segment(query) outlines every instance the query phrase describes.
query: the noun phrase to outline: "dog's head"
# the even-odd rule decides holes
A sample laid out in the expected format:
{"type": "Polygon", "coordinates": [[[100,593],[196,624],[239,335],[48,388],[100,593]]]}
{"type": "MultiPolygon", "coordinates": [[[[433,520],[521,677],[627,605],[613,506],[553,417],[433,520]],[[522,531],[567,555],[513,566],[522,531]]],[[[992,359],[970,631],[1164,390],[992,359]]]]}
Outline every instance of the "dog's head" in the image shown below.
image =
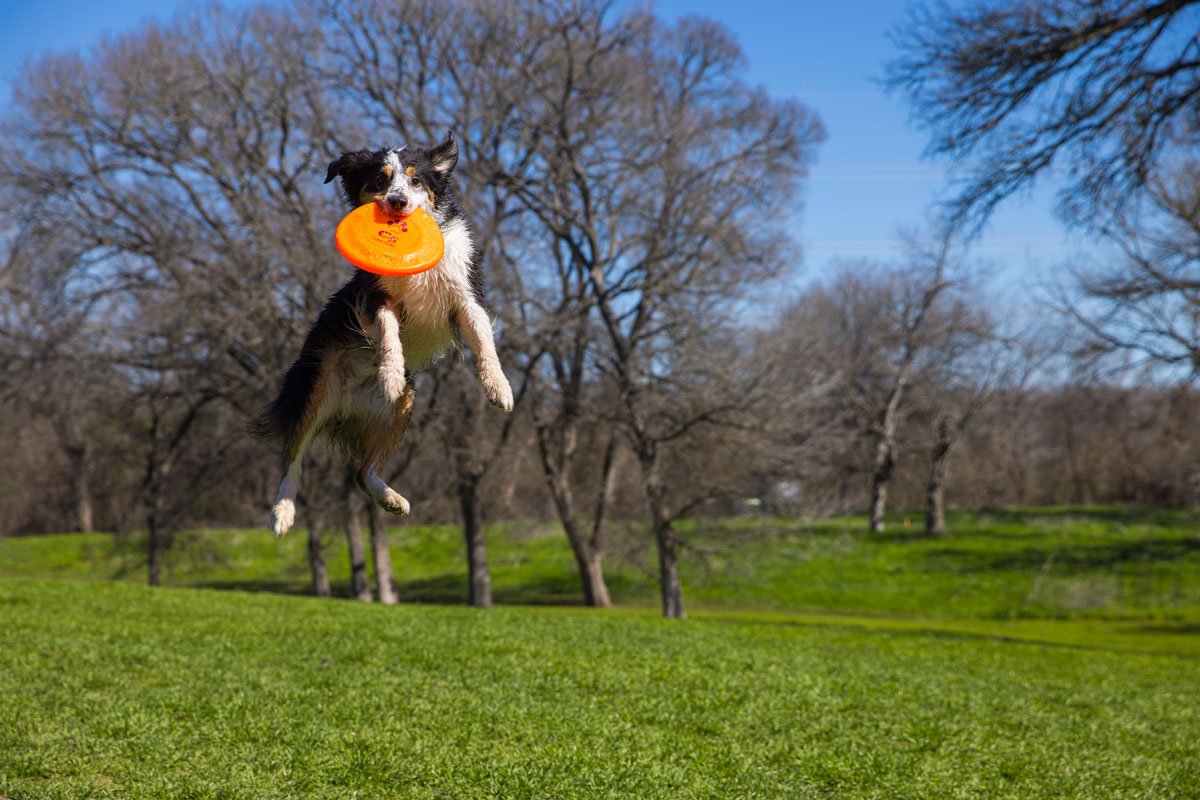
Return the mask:
{"type": "Polygon", "coordinates": [[[450,175],[458,161],[458,146],[451,131],[445,141],[432,147],[404,147],[397,149],[387,148],[375,151],[364,150],[344,153],[329,164],[325,184],[340,176],[343,193],[347,201],[353,208],[374,201],[391,213],[407,215],[419,207],[432,214],[440,200],[451,200],[450,175]]]}

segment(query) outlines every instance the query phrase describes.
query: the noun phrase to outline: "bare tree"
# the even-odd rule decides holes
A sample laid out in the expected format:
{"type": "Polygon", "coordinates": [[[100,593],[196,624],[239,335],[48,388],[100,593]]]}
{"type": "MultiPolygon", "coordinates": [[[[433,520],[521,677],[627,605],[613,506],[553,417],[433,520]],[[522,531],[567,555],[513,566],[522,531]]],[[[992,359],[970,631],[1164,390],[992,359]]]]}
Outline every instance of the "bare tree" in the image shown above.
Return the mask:
{"type": "MultiPolygon", "coordinates": [[[[445,451],[462,524],[468,572],[468,604],[480,608],[491,608],[493,601],[486,542],[484,481],[502,465],[506,450],[520,419],[518,410],[499,421],[490,411],[487,399],[477,391],[461,360],[451,359],[437,366],[441,411],[438,419],[439,433],[445,451]]],[[[527,381],[518,384],[515,406],[522,400],[527,381]]]]}
{"type": "MultiPolygon", "coordinates": [[[[180,440],[168,427],[192,418],[198,403],[218,402],[226,411],[247,416],[257,407],[303,326],[339,280],[326,232],[336,220],[336,198],[314,195],[327,153],[325,103],[318,75],[307,56],[320,42],[283,13],[260,8],[237,11],[199,10],[169,28],[153,27],[101,44],[89,53],[49,56],[29,65],[3,133],[1,182],[32,197],[37,217],[58,220],[58,235],[70,239],[87,257],[78,261],[74,301],[107,298],[103,360],[140,375],[135,388],[164,387],[149,404],[152,430],[164,431],[166,444],[180,440]]],[[[143,487],[149,491],[163,482],[154,474],[166,463],[155,455],[143,487]]]]}
{"type": "Polygon", "coordinates": [[[1073,351],[1084,363],[1140,369],[1144,366],[1156,367],[1158,375],[1196,380],[1200,375],[1200,161],[1187,157],[1174,162],[1169,170],[1149,175],[1140,200],[1107,207],[1107,221],[1098,224],[1099,231],[1120,255],[1112,264],[1075,265],[1072,286],[1058,288],[1053,296],[1056,307],[1075,322],[1083,335],[1073,351]]]}
{"type": "MultiPolygon", "coordinates": [[[[145,468],[141,496],[145,509],[148,538],[148,583],[152,586],[160,586],[164,554],[192,496],[209,471],[204,464],[185,472],[181,467],[184,459],[196,453],[186,445],[188,437],[194,433],[201,414],[214,397],[205,393],[192,393],[185,388],[171,385],[172,381],[168,378],[147,382],[136,399],[143,407],[146,421],[144,450],[145,468]]],[[[211,465],[218,460],[214,459],[206,462],[211,465]]]]}
{"type": "Polygon", "coordinates": [[[940,343],[934,363],[917,390],[929,421],[931,435],[929,473],[925,496],[924,528],[927,533],[946,533],[945,490],[950,471],[950,459],[964,432],[990,397],[1001,378],[1000,372],[1004,367],[1003,343],[998,341],[986,312],[973,303],[959,307],[962,317],[959,321],[957,334],[940,343]]]}
{"type": "MultiPolygon", "coordinates": [[[[948,285],[944,275],[944,261],[940,256],[935,258],[929,275],[918,275],[916,281],[896,287],[899,291],[892,297],[893,340],[889,342],[891,355],[883,364],[883,372],[872,377],[882,380],[882,393],[878,395],[869,428],[874,440],[874,453],[872,462],[869,531],[883,532],[888,488],[897,455],[896,437],[906,395],[929,331],[934,304],[948,285]]],[[[853,395],[859,403],[867,402],[873,391],[864,380],[853,383],[853,395]]]]}
{"type": "Polygon", "coordinates": [[[741,54],[726,34],[712,24],[689,22],[670,30],[643,13],[619,13],[613,4],[509,2],[492,4],[406,3],[402,13],[365,1],[315,6],[348,68],[345,97],[369,119],[408,138],[453,124],[463,146],[466,188],[488,252],[488,275],[498,277],[505,331],[519,334],[522,365],[556,396],[537,408],[541,461],[553,499],[576,554],[588,602],[605,602],[599,563],[607,480],[599,479],[591,531],[579,525],[572,476],[580,424],[597,418],[584,405],[595,381],[610,382],[623,410],[616,421],[632,434],[663,547],[669,614],[681,613],[674,549],[655,438],[682,435],[673,429],[655,432],[641,400],[656,380],[647,366],[672,347],[670,331],[683,340],[691,329],[675,322],[711,303],[712,318],[762,276],[782,269],[776,197],[788,196],[820,132],[814,118],[794,103],[775,102],[737,80],[741,54]],[[409,78],[393,88],[397,71],[409,78]]]}
{"type": "MultiPolygon", "coordinates": [[[[829,285],[814,285],[784,316],[794,318],[791,326],[802,330],[807,353],[806,374],[830,385],[826,416],[844,418],[848,427],[843,434],[853,440],[858,437],[869,453],[863,458],[869,466],[869,530],[883,531],[888,492],[899,453],[899,432],[904,421],[915,407],[914,392],[920,387],[934,387],[945,382],[948,370],[986,336],[986,318],[968,294],[969,276],[949,234],[924,242],[909,236],[907,261],[899,266],[866,263],[846,265],[829,285]]],[[[850,463],[859,458],[843,456],[850,463]]],[[[945,440],[953,430],[945,429],[945,440]]]]}
{"type": "Polygon", "coordinates": [[[1138,192],[1164,153],[1176,147],[1182,134],[1191,148],[1196,143],[1195,110],[1200,94],[1200,5],[1194,0],[1000,0],[957,7],[944,4],[914,7],[907,24],[894,35],[903,55],[888,65],[886,85],[907,95],[917,118],[931,130],[930,152],[969,167],[970,178],[952,205],[956,215],[981,223],[998,203],[1051,168],[1060,167],[1072,178],[1063,192],[1064,208],[1074,221],[1089,226],[1098,200],[1117,205],[1138,192]]]}
{"type": "Polygon", "coordinates": [[[1200,4],[1192,0],[1038,0],[1029,3],[995,2],[955,9],[945,5],[918,8],[895,38],[904,54],[888,66],[887,85],[906,94],[917,117],[931,129],[930,153],[949,158],[969,172],[966,188],[950,204],[955,220],[979,228],[999,202],[1053,169],[1070,178],[1060,192],[1060,210],[1066,222],[1101,235],[1119,255],[1074,265],[1074,286],[1056,290],[1055,305],[1080,325],[1085,342],[1074,352],[1091,363],[1104,359],[1108,366],[1136,367],[1147,362],[1166,368],[1157,373],[1194,379],[1198,355],[1197,308],[1198,170],[1194,154],[1200,135],[1196,112],[1200,98],[1200,4]]]}
{"type": "MultiPolygon", "coordinates": [[[[605,598],[598,553],[578,531],[578,516],[569,486],[584,383],[581,372],[593,338],[579,333],[588,329],[586,314],[579,316],[580,285],[586,297],[586,283],[575,276],[576,286],[561,299],[543,299],[538,277],[520,274],[541,261],[524,242],[541,233],[522,222],[513,207],[514,182],[498,180],[496,176],[543,168],[535,155],[542,133],[539,121],[528,119],[530,86],[522,73],[524,58],[544,59],[556,51],[549,20],[556,5],[515,2],[475,4],[412,0],[399,9],[366,0],[352,3],[316,3],[313,10],[327,27],[338,61],[345,64],[344,98],[379,129],[410,139],[453,127],[464,155],[459,171],[464,184],[464,196],[477,225],[491,302],[500,301],[506,344],[521,337],[514,360],[536,376],[546,346],[561,345],[550,353],[565,381],[558,414],[547,415],[544,401],[537,410],[539,445],[550,491],[580,564],[586,598],[605,598]],[[398,85],[392,78],[398,72],[408,77],[398,85]]],[[[481,466],[456,425],[449,448],[456,471],[466,522],[470,572],[484,562],[477,502],[481,466]]]]}
{"type": "MultiPolygon", "coordinates": [[[[789,196],[821,131],[814,118],[796,104],[775,102],[747,87],[735,77],[741,54],[722,28],[692,20],[670,30],[643,15],[615,16],[610,7],[563,4],[542,25],[545,34],[514,55],[515,68],[530,96],[525,108],[526,140],[534,144],[525,160],[507,166],[505,182],[544,230],[563,275],[580,277],[586,295],[560,294],[574,314],[596,314],[603,347],[592,360],[616,391],[616,415],[638,460],[658,550],[664,615],[684,616],[674,520],[682,507],[671,500],[662,470],[663,445],[687,434],[699,420],[714,420],[731,404],[731,396],[686,392],[687,398],[707,397],[704,404],[672,403],[676,388],[690,378],[674,369],[672,355],[705,330],[720,328],[724,313],[756,283],[782,270],[784,235],[771,223],[778,220],[776,199],[789,196]]],[[[558,372],[570,378],[575,367],[558,372]]]]}
{"type": "Polygon", "coordinates": [[[96,425],[112,406],[104,395],[117,389],[121,383],[103,357],[104,320],[106,313],[105,301],[79,286],[85,255],[66,238],[55,236],[52,227],[35,218],[21,220],[20,198],[12,197],[0,207],[5,215],[18,223],[6,248],[7,256],[0,268],[0,389],[0,396],[15,404],[23,419],[44,418],[68,464],[69,478],[59,484],[68,487],[72,496],[59,499],[75,508],[70,526],[89,533],[94,527],[94,485],[96,477],[96,458],[93,438],[96,425]]]}

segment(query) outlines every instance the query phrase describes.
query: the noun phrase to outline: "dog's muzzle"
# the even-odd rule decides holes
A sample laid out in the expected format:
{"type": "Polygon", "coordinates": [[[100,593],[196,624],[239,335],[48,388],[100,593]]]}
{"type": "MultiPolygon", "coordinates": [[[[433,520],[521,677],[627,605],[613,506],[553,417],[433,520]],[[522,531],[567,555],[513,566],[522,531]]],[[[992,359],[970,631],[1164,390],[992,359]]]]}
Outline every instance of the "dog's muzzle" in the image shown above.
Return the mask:
{"type": "Polygon", "coordinates": [[[386,210],[392,213],[401,214],[407,210],[408,206],[408,197],[398,194],[391,194],[382,199],[382,204],[386,210]]]}

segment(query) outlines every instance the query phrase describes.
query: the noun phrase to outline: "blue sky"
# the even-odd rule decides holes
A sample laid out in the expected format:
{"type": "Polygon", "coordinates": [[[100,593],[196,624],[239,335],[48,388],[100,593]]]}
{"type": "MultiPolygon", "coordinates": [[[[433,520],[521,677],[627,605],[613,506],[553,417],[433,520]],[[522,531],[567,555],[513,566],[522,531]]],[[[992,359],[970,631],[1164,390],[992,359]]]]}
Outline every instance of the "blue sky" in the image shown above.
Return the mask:
{"type": "MultiPolygon", "coordinates": [[[[733,30],[749,60],[749,78],[778,96],[798,99],[820,115],[829,137],[821,147],[804,194],[804,212],[797,218],[798,238],[805,245],[804,277],[820,278],[838,258],[887,260],[899,257],[898,231],[920,227],[931,204],[948,191],[944,166],[921,158],[927,139],[910,121],[900,98],[885,94],[876,84],[885,62],[896,53],[886,33],[903,20],[907,3],[900,0],[857,0],[841,3],[807,1],[771,2],[764,0],[659,0],[655,7],[666,18],[693,13],[715,18],[733,30]]],[[[35,51],[84,47],[104,34],[128,30],[149,19],[166,20],[184,1],[170,0],[65,0],[43,3],[5,1],[0,21],[0,75],[6,87],[22,57],[35,51]]],[[[1052,187],[1043,186],[1003,204],[970,254],[1019,294],[1056,270],[1077,244],[1053,217],[1052,187]]]]}
{"type": "MultiPolygon", "coordinates": [[[[920,228],[932,204],[952,191],[945,166],[922,157],[928,139],[910,120],[901,96],[886,94],[878,85],[885,63],[898,53],[887,34],[904,20],[909,3],[898,0],[855,0],[843,3],[692,0],[660,0],[656,6],[664,16],[697,13],[718,19],[734,30],[749,59],[750,80],[764,85],[774,94],[798,99],[819,113],[829,136],[820,149],[805,196],[801,239],[805,243],[807,273],[819,276],[835,258],[889,259],[899,257],[898,230],[920,228]]],[[[1053,186],[1041,186],[1027,196],[1012,198],[1001,206],[970,255],[993,266],[992,272],[1017,289],[1040,282],[1066,259],[1076,243],[1054,217],[1053,186]]]]}

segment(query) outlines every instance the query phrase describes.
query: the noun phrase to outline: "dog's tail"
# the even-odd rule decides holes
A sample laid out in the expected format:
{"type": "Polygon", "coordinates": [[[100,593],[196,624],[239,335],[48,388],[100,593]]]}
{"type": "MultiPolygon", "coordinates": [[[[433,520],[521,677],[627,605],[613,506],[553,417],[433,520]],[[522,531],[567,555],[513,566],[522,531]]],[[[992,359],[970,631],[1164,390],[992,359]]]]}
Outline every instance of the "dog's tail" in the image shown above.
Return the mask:
{"type": "Polygon", "coordinates": [[[297,397],[297,386],[296,363],[287,372],[277,397],[246,423],[247,434],[267,446],[280,449],[282,458],[286,460],[299,429],[303,411],[303,403],[307,398],[307,393],[302,390],[297,397]]]}
{"type": "Polygon", "coordinates": [[[320,353],[315,351],[307,341],[305,348],[286,372],[276,397],[252,419],[247,424],[247,430],[250,435],[264,444],[279,447],[281,460],[285,469],[296,456],[296,447],[304,435],[306,425],[312,425],[313,405],[319,401],[316,388],[320,378],[320,353]]]}

